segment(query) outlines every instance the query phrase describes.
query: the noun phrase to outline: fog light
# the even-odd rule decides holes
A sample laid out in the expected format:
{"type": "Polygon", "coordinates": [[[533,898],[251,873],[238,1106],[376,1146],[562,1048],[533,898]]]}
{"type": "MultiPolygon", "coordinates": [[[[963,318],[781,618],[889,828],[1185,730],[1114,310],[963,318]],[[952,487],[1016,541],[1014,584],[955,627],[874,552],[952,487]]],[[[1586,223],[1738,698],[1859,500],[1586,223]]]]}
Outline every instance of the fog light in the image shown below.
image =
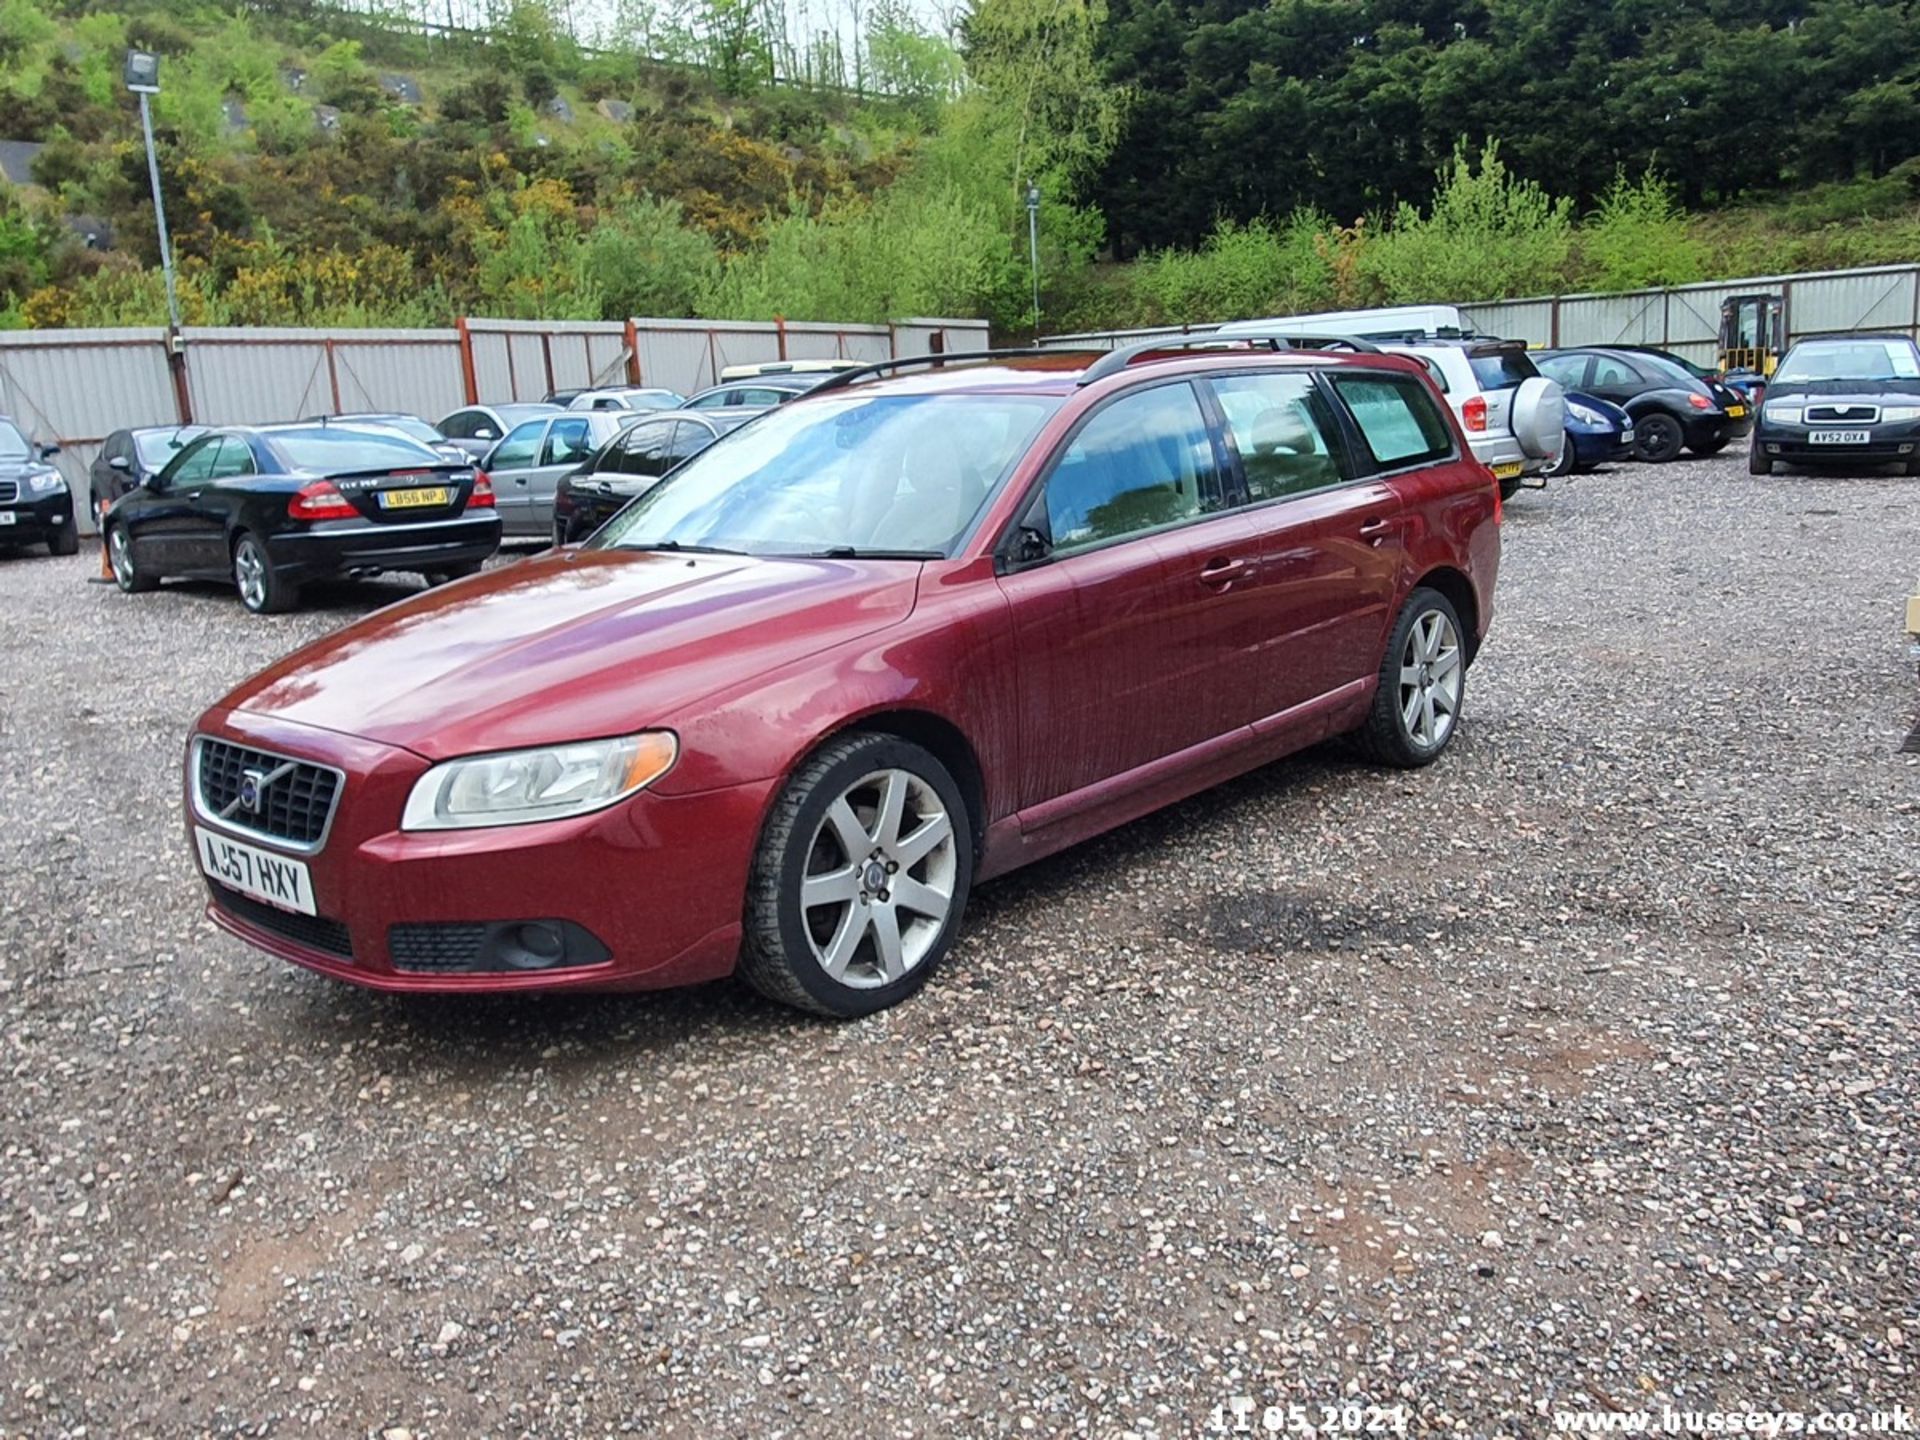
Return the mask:
{"type": "Polygon", "coordinates": [[[559,963],[565,955],[566,946],[564,937],[556,927],[540,922],[532,922],[519,925],[502,937],[502,958],[509,964],[520,969],[544,969],[559,963]]]}
{"type": "Polygon", "coordinates": [[[1780,453],[1780,444],[1769,442],[1764,447],[1767,453],[1771,455],[1776,455],[1780,453]]]}
{"type": "Polygon", "coordinates": [[[1912,443],[1903,443],[1898,446],[1898,452],[1902,454],[1909,454],[1913,449],[1912,443]]]}

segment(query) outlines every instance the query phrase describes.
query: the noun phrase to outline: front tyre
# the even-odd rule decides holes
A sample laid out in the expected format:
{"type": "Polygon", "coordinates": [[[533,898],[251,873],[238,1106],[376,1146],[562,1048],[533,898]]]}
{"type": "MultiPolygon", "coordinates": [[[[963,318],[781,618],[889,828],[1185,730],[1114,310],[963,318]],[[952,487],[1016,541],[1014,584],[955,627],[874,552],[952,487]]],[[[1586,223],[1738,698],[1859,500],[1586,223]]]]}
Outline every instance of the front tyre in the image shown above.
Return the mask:
{"type": "Polygon", "coordinates": [[[739,974],[768,998],[827,1017],[851,1019],[898,1004],[925,983],[956,937],[974,871],[971,822],[960,787],[940,760],[917,745],[887,734],[857,733],[832,741],[807,760],[787,784],[765,827],[748,883],[739,974]]]}
{"type": "Polygon", "coordinates": [[[123,522],[109,525],[106,536],[109,564],[117,586],[124,593],[142,593],[154,590],[159,585],[158,577],[148,574],[138,566],[127,527],[123,522]]]}
{"type": "Polygon", "coordinates": [[[1572,473],[1576,467],[1575,461],[1576,457],[1574,437],[1570,431],[1564,433],[1562,450],[1542,472],[1545,478],[1560,478],[1572,473]]]}
{"type": "Polygon", "coordinates": [[[50,554],[56,557],[68,557],[77,555],[79,551],[79,538],[77,526],[70,517],[49,538],[47,543],[50,554]]]}
{"type": "Polygon", "coordinates": [[[1466,656],[1463,627],[1451,602],[1437,590],[1421,587],[1414,590],[1399,615],[1385,651],[1372,708],[1358,736],[1362,748],[1375,762],[1401,768],[1416,768],[1431,763],[1446,749],[1457,729],[1463,706],[1466,656]]]}
{"type": "Polygon", "coordinates": [[[1748,460],[1749,474],[1756,476],[1769,476],[1773,474],[1776,462],[1765,454],[1757,437],[1750,445],[1748,460]]]}
{"type": "Polygon", "coordinates": [[[299,601],[298,584],[274,569],[264,543],[250,533],[243,532],[234,546],[233,569],[235,583],[244,607],[254,614],[280,613],[293,609],[299,601]]]}

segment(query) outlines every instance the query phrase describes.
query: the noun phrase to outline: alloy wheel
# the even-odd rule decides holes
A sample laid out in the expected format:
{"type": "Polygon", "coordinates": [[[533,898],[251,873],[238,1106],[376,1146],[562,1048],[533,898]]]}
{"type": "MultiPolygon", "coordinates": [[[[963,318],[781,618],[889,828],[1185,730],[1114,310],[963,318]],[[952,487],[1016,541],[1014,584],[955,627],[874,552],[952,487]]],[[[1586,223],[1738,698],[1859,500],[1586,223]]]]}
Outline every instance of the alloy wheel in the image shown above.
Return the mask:
{"type": "Polygon", "coordinates": [[[1462,655],[1458,635],[1452,620],[1440,610],[1427,610],[1417,617],[1409,633],[1401,661],[1399,696],[1401,718],[1410,741],[1422,750],[1438,749],[1450,735],[1459,711],[1463,681],[1462,655]]]}
{"type": "Polygon", "coordinates": [[[814,959],[833,980],[854,988],[871,989],[895,983],[923,962],[937,943],[951,911],[958,869],[953,822],[934,786],[909,770],[889,769],[869,773],[842,792],[828,808],[811,841],[801,884],[800,913],[814,959]]]}
{"type": "Polygon", "coordinates": [[[268,585],[265,558],[254,544],[243,542],[236,550],[234,562],[235,580],[243,601],[250,610],[259,610],[265,605],[268,585]]]}
{"type": "Polygon", "coordinates": [[[133,582],[133,567],[126,530],[121,526],[116,526],[108,532],[107,539],[109,562],[117,583],[124,589],[131,589],[133,582]]]}

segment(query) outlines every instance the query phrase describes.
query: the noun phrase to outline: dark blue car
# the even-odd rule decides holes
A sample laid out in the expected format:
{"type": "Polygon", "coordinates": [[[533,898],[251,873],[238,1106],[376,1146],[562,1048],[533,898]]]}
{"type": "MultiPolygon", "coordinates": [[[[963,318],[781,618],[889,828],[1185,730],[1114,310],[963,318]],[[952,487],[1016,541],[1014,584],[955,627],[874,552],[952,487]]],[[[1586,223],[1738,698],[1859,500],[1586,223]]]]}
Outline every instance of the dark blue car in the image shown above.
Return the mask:
{"type": "Polygon", "coordinates": [[[1565,443],[1560,455],[1543,473],[1554,477],[1589,471],[1602,464],[1626,460],[1632,457],[1634,434],[1633,422],[1627,411],[1615,404],[1584,393],[1568,391],[1566,395],[1565,443]]]}

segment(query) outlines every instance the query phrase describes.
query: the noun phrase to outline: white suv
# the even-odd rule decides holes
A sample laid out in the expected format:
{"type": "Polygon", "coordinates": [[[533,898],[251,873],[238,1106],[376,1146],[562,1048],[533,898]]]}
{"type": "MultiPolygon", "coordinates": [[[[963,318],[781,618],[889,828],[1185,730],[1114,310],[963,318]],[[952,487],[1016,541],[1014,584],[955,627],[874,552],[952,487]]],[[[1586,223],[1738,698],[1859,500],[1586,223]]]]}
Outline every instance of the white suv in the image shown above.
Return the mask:
{"type": "Polygon", "coordinates": [[[1564,388],[1535,369],[1523,342],[1477,337],[1455,306],[1412,306],[1231,322],[1217,327],[1215,334],[1251,333],[1308,336],[1349,336],[1387,352],[1418,358],[1447,400],[1466,433],[1475,458],[1492,470],[1504,496],[1511,496],[1526,476],[1549,469],[1565,443],[1564,388]]]}
{"type": "Polygon", "coordinates": [[[1383,344],[1380,349],[1420,360],[1462,424],[1474,454],[1498,478],[1503,495],[1511,496],[1526,476],[1547,469],[1558,456],[1565,442],[1565,394],[1562,385],[1538,373],[1520,341],[1469,340],[1420,344],[1383,344]]]}

